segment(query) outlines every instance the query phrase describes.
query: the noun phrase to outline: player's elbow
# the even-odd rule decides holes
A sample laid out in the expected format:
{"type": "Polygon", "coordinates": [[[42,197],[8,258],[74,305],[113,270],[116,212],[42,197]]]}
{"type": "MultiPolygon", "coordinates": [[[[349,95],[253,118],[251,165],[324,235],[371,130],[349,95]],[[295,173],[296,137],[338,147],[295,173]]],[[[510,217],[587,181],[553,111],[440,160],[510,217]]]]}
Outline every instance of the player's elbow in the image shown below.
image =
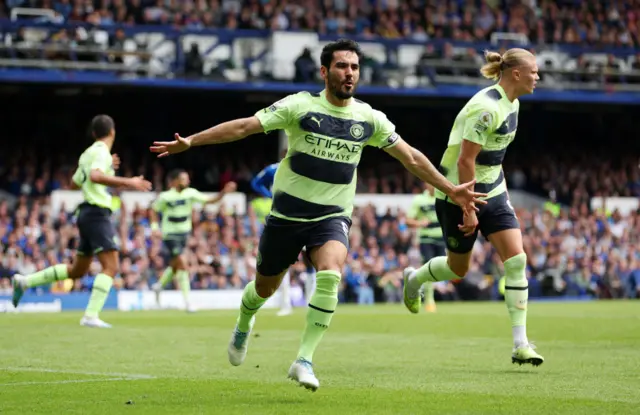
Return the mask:
{"type": "Polygon", "coordinates": [[[104,176],[102,172],[98,170],[92,170],[90,173],[89,177],[90,181],[94,183],[101,184],[102,181],[104,176]]]}
{"type": "Polygon", "coordinates": [[[261,131],[261,124],[257,117],[253,116],[254,117],[242,118],[237,120],[237,136],[243,138],[257,133],[261,131]]]}
{"type": "Polygon", "coordinates": [[[470,157],[462,157],[462,156],[458,158],[457,164],[458,170],[467,170],[474,169],[475,167],[475,159],[470,157]]]}
{"type": "Polygon", "coordinates": [[[412,171],[416,169],[419,165],[419,160],[421,153],[417,150],[413,148],[410,148],[410,149],[405,155],[402,161],[404,166],[409,170],[412,171]]]}

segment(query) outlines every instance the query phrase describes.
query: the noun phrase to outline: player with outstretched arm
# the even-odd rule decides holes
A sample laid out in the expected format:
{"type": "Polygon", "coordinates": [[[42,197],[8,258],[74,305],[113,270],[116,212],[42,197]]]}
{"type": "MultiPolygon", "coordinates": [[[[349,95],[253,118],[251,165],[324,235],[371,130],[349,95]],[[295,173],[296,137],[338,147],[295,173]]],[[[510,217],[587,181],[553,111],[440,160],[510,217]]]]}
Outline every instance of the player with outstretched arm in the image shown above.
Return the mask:
{"type": "Polygon", "coordinates": [[[404,141],[384,114],[365,103],[353,98],[360,76],[361,49],[355,41],[342,39],[325,45],[321,54],[321,74],[326,88],[319,93],[301,92],[288,96],[252,116],[223,123],[186,138],[176,135],[174,141],[154,143],[150,150],[161,157],[185,151],[194,146],[232,142],[259,133],[283,129],[288,137],[288,151],[277,170],[273,187],[273,205],[260,239],[256,280],[246,285],[240,307],[240,312],[228,349],[230,364],[242,365],[247,353],[249,336],[259,309],[277,289],[284,274],[305,246],[317,274],[315,291],[308,306],[306,324],[297,356],[289,370],[289,377],[314,392],[319,386],[312,364],[314,352],[330,324],[338,302],[338,290],[348,251],[348,238],[356,186],[356,170],[365,145],[381,148],[401,162],[408,170],[420,179],[430,183],[467,212],[473,211],[486,194],[472,191],[475,180],[456,186],[444,177],[423,154],[404,141]]]}
{"type": "Polygon", "coordinates": [[[153,285],[152,289],[156,295],[156,302],[160,307],[160,296],[162,290],[175,276],[183,296],[186,311],[191,312],[197,311],[189,301],[190,293],[190,279],[186,261],[183,254],[188,238],[192,230],[192,212],[194,202],[203,205],[219,203],[227,193],[235,191],[237,183],[231,182],[227,183],[222,190],[215,197],[210,197],[191,187],[189,175],[185,170],[175,169],[169,173],[168,177],[170,184],[170,189],[160,193],[157,199],[152,203],[151,216],[151,228],[154,233],[159,232],[169,256],[169,265],[163,273],[159,281],[153,285]],[[158,224],[158,214],[162,215],[161,227],[158,224]]]}

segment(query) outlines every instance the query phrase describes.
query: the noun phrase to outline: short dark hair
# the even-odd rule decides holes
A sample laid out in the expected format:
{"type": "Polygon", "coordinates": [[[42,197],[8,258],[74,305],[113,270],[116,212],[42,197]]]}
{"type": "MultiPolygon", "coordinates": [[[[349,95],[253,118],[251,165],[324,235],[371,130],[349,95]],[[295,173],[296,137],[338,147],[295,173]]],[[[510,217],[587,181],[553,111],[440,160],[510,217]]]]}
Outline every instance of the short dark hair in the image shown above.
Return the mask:
{"type": "Polygon", "coordinates": [[[168,175],[169,180],[172,181],[176,180],[182,173],[186,173],[186,170],[180,168],[176,168],[176,169],[171,170],[168,175]]]}
{"type": "Polygon", "coordinates": [[[115,127],[114,121],[111,117],[107,115],[102,114],[94,117],[91,122],[90,129],[92,137],[96,140],[104,138],[108,136],[115,127]]]}
{"type": "Polygon", "coordinates": [[[322,50],[321,55],[321,65],[329,69],[333,59],[334,52],[339,51],[351,51],[357,54],[358,57],[361,61],[363,58],[363,53],[358,43],[350,39],[337,39],[339,40],[326,44],[322,50]]]}

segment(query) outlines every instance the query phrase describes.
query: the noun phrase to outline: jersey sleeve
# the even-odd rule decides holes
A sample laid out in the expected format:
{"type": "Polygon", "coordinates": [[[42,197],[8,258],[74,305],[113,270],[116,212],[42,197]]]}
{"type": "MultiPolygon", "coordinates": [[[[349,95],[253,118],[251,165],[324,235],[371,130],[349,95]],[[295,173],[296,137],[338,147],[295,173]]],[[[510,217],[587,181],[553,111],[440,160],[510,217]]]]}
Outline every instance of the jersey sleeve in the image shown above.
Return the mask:
{"type": "Polygon", "coordinates": [[[367,144],[373,146],[383,149],[389,148],[397,144],[400,137],[395,131],[395,126],[382,111],[373,110],[373,116],[374,132],[372,136],[368,141],[367,144]]]}
{"type": "Polygon", "coordinates": [[[286,97],[266,108],[259,110],[255,115],[261,123],[265,133],[275,130],[284,129],[291,123],[294,118],[294,115],[299,104],[300,98],[300,94],[295,94],[286,97]]]}
{"type": "Polygon", "coordinates": [[[163,196],[163,193],[160,193],[156,199],[153,202],[151,206],[154,211],[160,213],[164,211],[166,206],[166,202],[163,196]]]}
{"type": "Polygon", "coordinates": [[[418,215],[420,205],[419,201],[419,197],[414,197],[410,206],[407,212],[407,218],[416,219],[418,215]]]}
{"type": "Polygon", "coordinates": [[[79,166],[74,173],[72,177],[73,182],[79,187],[83,184],[87,177],[81,166],[79,166]]]}
{"type": "Polygon", "coordinates": [[[464,123],[463,136],[464,139],[480,145],[485,145],[490,134],[494,132],[496,128],[495,124],[497,119],[496,109],[489,105],[481,103],[477,103],[472,105],[468,108],[464,123]]]}
{"type": "Polygon", "coordinates": [[[89,172],[96,169],[101,171],[104,173],[109,173],[112,167],[112,157],[109,151],[105,148],[100,148],[95,150],[93,156],[90,161],[88,170],[89,172]]]}
{"type": "Polygon", "coordinates": [[[204,194],[196,189],[191,188],[189,196],[192,201],[193,202],[202,204],[206,203],[209,199],[209,197],[204,194]]]}

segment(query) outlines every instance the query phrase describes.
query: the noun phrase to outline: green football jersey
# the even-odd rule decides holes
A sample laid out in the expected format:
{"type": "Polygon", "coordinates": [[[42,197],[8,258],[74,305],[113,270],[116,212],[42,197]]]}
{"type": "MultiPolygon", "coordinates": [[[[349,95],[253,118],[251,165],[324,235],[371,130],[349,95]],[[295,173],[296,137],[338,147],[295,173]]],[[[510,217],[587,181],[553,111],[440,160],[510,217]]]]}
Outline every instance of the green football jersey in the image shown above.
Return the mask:
{"type": "Polygon", "coordinates": [[[419,220],[425,219],[429,222],[427,226],[419,229],[418,231],[419,243],[439,243],[443,241],[443,232],[441,228],[437,217],[435,204],[436,198],[426,191],[421,194],[414,196],[411,206],[407,213],[407,217],[419,220]]]}
{"type": "MultiPolygon", "coordinates": [[[[476,181],[475,190],[484,193],[488,193],[488,199],[497,196],[506,191],[506,184],[502,167],[502,163],[508,146],[515,138],[518,121],[519,102],[517,99],[512,102],[508,99],[502,87],[496,84],[480,91],[472,97],[459,113],[455,120],[449,139],[447,148],[442,158],[440,165],[441,171],[452,183],[459,184],[457,162],[460,154],[462,141],[466,140],[479,144],[482,148],[476,159],[475,166],[476,181]]],[[[436,197],[444,199],[445,195],[436,189],[436,197]]]]}
{"type": "Polygon", "coordinates": [[[97,141],[84,151],[79,158],[78,167],[72,178],[75,184],[80,187],[86,202],[93,205],[105,208],[112,209],[112,197],[105,185],[94,183],[90,180],[90,174],[92,170],[98,170],[106,175],[113,176],[115,172],[112,165],[112,156],[106,143],[102,141],[97,141]]]}
{"type": "Polygon", "coordinates": [[[255,114],[266,132],[283,129],[288,137],[288,152],[281,162],[274,178],[273,190],[273,202],[270,214],[276,217],[293,221],[310,222],[338,216],[351,217],[356,189],[357,169],[364,147],[368,145],[380,148],[388,148],[397,144],[399,136],[395,132],[395,127],[382,112],[375,110],[368,104],[352,98],[350,104],[344,107],[338,107],[331,104],[323,92],[317,93],[302,92],[288,96],[255,114]]]}
{"type": "Polygon", "coordinates": [[[164,238],[169,239],[173,236],[183,235],[191,232],[192,228],[192,211],[194,203],[205,204],[209,199],[207,196],[193,188],[187,188],[180,191],[172,189],[160,193],[157,199],[153,202],[152,207],[155,211],[162,214],[161,230],[164,238]]]}

